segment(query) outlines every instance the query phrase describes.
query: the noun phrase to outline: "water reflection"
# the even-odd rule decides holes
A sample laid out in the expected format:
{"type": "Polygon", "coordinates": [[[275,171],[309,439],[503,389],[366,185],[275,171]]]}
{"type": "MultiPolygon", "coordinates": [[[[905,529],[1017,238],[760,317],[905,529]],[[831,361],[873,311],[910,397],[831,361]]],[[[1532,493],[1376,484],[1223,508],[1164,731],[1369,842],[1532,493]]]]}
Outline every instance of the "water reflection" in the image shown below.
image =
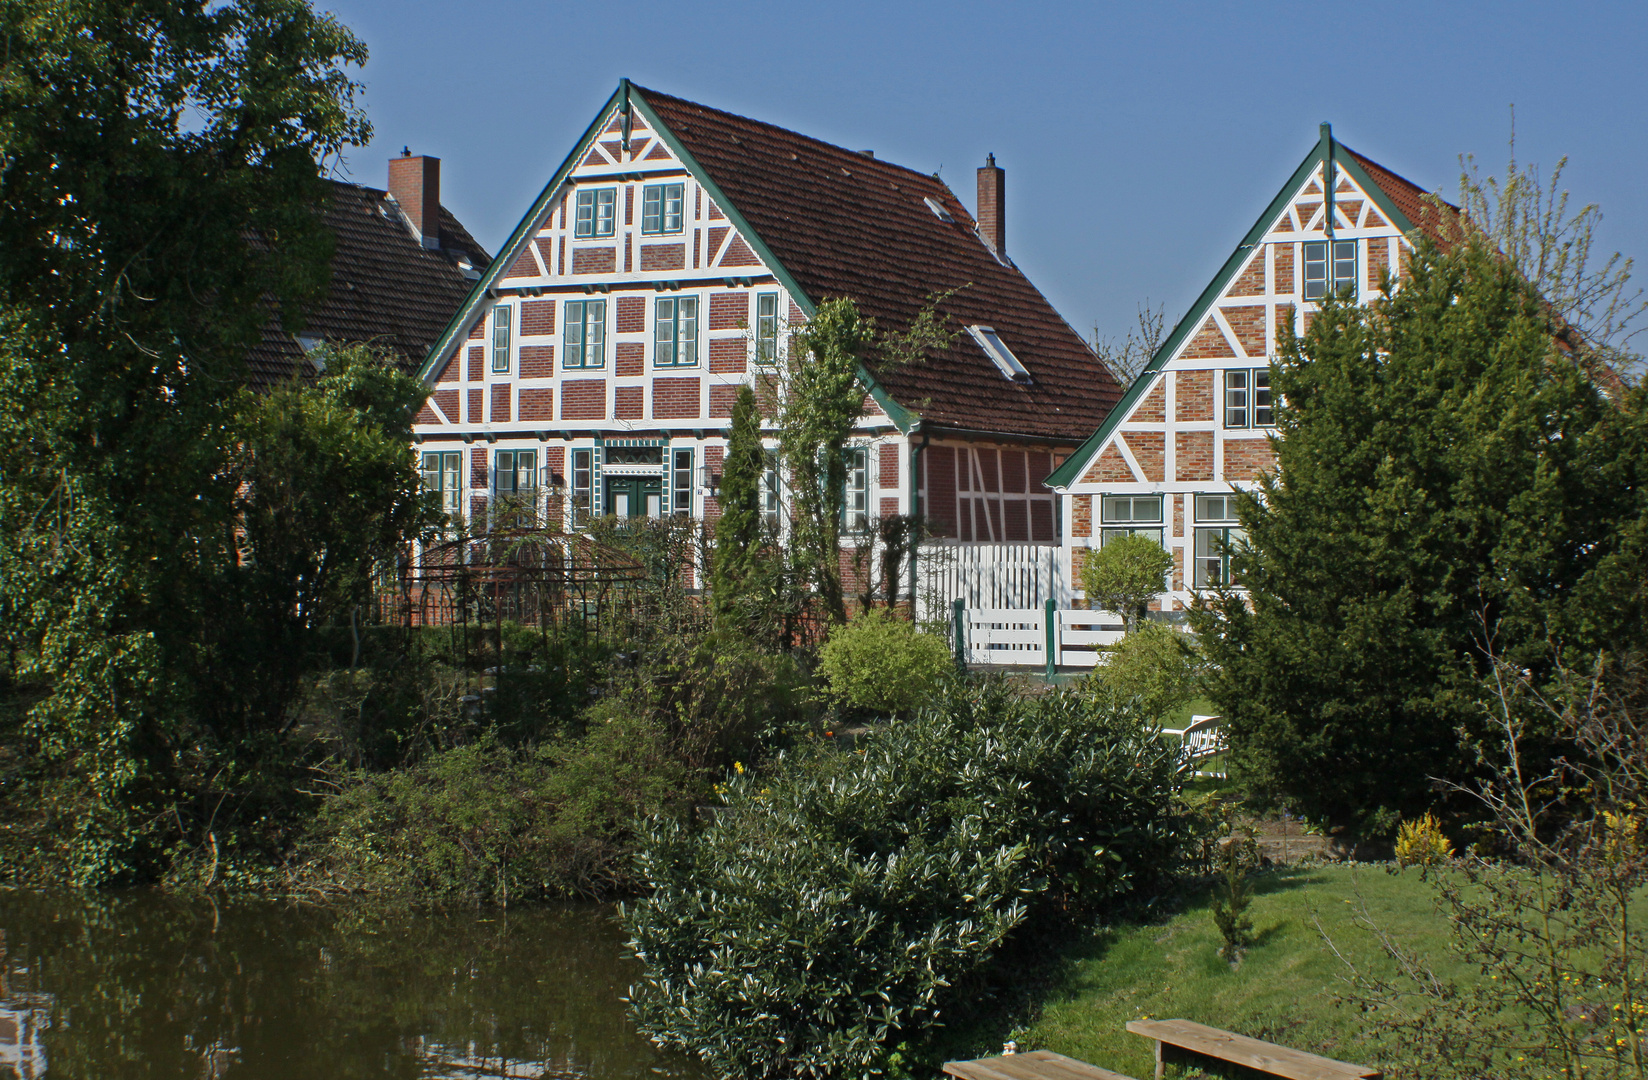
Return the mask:
{"type": "Polygon", "coordinates": [[[0,892],[0,1078],[24,1080],[95,1078],[187,1078],[191,1080],[295,1080],[299,1078],[578,1078],[701,1077],[697,1065],[656,1051],[629,1026],[619,997],[636,973],[604,908],[574,907],[503,913],[415,915],[298,907],[266,902],[183,902],[146,893],[79,897],[0,892]]]}

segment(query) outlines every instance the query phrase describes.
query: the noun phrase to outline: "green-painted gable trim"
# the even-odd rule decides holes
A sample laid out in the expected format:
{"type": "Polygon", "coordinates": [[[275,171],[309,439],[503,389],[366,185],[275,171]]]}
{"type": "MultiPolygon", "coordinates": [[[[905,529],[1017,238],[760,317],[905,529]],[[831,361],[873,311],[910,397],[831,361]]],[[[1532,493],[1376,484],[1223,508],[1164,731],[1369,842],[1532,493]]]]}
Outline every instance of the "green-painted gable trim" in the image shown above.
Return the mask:
{"type": "Polygon", "coordinates": [[[594,121],[556,172],[472,289],[428,355],[419,373],[424,382],[432,384],[437,377],[440,359],[467,328],[476,308],[483,302],[488,291],[513,263],[523,246],[530,241],[533,228],[564,182],[602,132],[613,110],[619,106],[627,90],[626,80],[602,108],[594,121]]]}
{"type": "MultiPolygon", "coordinates": [[[[1209,312],[1244,265],[1253,248],[1268,233],[1316,167],[1325,163],[1335,144],[1330,134],[1324,134],[1243,238],[1241,242],[1152,357],[1149,363],[1098,429],[1043,482],[1047,487],[1066,488],[1077,480],[1186,339],[1199,327],[1209,312]]],[[[1412,225],[1351,155],[1334,153],[1334,167],[1345,169],[1400,232],[1411,232],[1412,225]]]]}
{"type": "MultiPolygon", "coordinates": [[[[747,241],[809,319],[817,312],[817,301],[809,296],[700,164],[639,93],[635,92],[626,78],[620,85],[576,146],[511,235],[506,244],[476,284],[426,360],[419,374],[427,384],[435,379],[439,360],[466,328],[475,311],[498,278],[502,276],[531,236],[534,226],[563,183],[607,126],[611,115],[626,103],[640,112],[747,241]]],[[[857,374],[871,396],[902,433],[908,433],[919,420],[919,415],[897,403],[862,365],[857,374]]]]}

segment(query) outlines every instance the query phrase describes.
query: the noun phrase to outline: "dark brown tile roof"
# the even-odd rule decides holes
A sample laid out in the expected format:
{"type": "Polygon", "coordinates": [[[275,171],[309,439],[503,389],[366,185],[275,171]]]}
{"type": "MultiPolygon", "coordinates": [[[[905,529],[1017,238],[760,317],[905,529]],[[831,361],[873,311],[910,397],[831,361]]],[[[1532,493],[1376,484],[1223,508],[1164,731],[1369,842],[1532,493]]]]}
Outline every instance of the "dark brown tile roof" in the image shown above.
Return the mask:
{"type": "MultiPolygon", "coordinates": [[[[338,343],[374,342],[393,350],[408,371],[415,372],[469,292],[472,282],[459,262],[466,259],[477,272],[485,269],[491,259],[449,211],[442,207],[442,250],[427,249],[414,237],[385,191],[336,181],[324,215],[336,238],[330,285],[324,297],[309,306],[301,333],[338,343]]],[[[265,385],[308,372],[303,348],[273,317],[261,343],[251,351],[249,361],[253,385],[265,385]]]]}
{"type": "MultiPolygon", "coordinates": [[[[1426,190],[1340,143],[1340,147],[1354,159],[1413,226],[1431,238],[1444,243],[1449,241],[1435,205],[1427,197],[1426,190]]],[[[1455,216],[1459,213],[1458,208],[1444,201],[1444,213],[1455,216]]]]}
{"type": "Polygon", "coordinates": [[[951,350],[925,364],[874,373],[898,403],[921,414],[925,426],[1082,440],[1100,423],[1122,390],[1081,338],[1016,267],[998,260],[975,233],[973,217],[940,179],[767,124],[647,90],[634,88],[683,144],[813,302],[849,296],[885,330],[903,329],[932,294],[967,286],[942,307],[958,329],[969,324],[991,325],[1033,377],[1027,384],[1006,379],[969,335],[960,334],[951,350]],[[925,197],[940,203],[954,220],[945,223],[924,204],[925,197]]]}

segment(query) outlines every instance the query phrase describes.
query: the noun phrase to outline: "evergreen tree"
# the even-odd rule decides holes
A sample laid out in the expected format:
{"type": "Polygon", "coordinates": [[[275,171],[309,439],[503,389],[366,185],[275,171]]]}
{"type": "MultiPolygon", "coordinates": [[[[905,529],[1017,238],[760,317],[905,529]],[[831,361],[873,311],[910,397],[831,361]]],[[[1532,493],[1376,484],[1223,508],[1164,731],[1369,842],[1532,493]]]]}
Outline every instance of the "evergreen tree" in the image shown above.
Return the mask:
{"type": "Polygon", "coordinates": [[[1431,778],[1466,780],[1477,770],[1485,717],[1482,679],[1490,649],[1522,669],[1549,670],[1552,639],[1578,651],[1627,652],[1645,641],[1645,512],[1648,508],[1648,433],[1641,389],[1599,388],[1563,341],[1551,309],[1516,268],[1479,236],[1466,236],[1446,250],[1422,243],[1402,287],[1368,308],[1325,302],[1302,339],[1289,342],[1273,376],[1281,401],[1276,471],[1240,507],[1249,545],[1235,559],[1247,596],[1228,593],[1192,616],[1215,667],[1211,690],[1229,724],[1235,768],[1254,791],[1326,823],[1381,834],[1437,802],[1431,778]]]}
{"type": "Polygon", "coordinates": [[[716,613],[723,619],[734,614],[756,571],[764,538],[760,502],[761,479],[765,466],[757,401],[752,387],[741,386],[732,410],[730,432],[720,487],[721,515],[716,524],[712,585],[716,613]]]}

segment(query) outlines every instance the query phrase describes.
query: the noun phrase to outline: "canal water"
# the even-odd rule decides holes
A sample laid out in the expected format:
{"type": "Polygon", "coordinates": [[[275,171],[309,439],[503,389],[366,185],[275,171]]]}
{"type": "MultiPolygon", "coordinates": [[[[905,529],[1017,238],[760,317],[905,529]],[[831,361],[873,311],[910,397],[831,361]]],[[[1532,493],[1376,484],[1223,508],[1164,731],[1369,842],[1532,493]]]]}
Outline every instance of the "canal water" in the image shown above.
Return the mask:
{"type": "Polygon", "coordinates": [[[185,901],[149,893],[59,896],[0,892],[0,1080],[353,1080],[357,1078],[678,1078],[698,1080],[705,1075],[695,1063],[655,1050],[628,1022],[621,998],[639,969],[625,956],[610,907],[572,906],[523,910],[412,914],[242,901],[185,901]]]}

